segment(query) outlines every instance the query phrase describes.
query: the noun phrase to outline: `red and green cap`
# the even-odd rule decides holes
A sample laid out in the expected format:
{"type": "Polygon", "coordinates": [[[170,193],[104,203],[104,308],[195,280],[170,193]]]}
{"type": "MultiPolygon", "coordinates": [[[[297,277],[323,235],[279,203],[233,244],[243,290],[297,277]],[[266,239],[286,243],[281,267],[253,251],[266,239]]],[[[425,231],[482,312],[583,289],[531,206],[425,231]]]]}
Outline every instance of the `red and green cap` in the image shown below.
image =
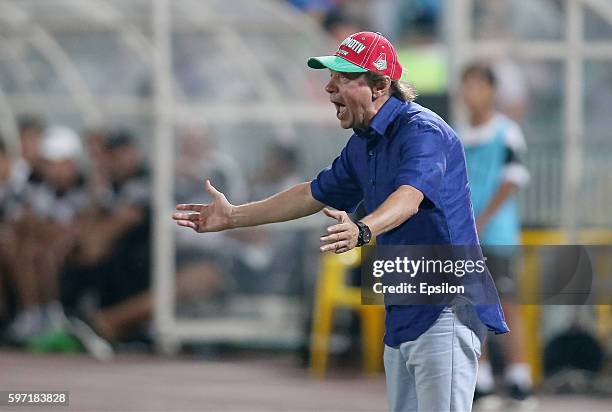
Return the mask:
{"type": "Polygon", "coordinates": [[[311,57],[307,63],[310,68],[317,69],[329,69],[340,72],[356,73],[369,71],[388,76],[393,80],[399,80],[402,75],[402,67],[399,62],[397,54],[392,44],[383,36],[379,33],[369,32],[359,32],[350,36],[343,41],[334,55],[328,56],[311,57]]]}

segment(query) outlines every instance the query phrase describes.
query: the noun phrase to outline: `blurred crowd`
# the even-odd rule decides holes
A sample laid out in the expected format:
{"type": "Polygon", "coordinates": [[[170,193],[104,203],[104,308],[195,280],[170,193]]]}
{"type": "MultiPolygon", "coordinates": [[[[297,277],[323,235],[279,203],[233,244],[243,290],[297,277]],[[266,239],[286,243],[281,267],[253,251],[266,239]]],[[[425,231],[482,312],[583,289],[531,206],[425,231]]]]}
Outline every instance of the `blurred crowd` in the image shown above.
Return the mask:
{"type": "MultiPolygon", "coordinates": [[[[42,351],[87,350],[101,359],[112,354],[111,342],[149,338],[149,322],[153,308],[151,292],[151,181],[140,140],[128,130],[96,128],[85,131],[81,136],[67,127],[46,125],[41,117],[26,115],[18,120],[20,157],[12,157],[4,139],[0,139],[0,330],[3,343],[42,351]]],[[[271,237],[265,229],[252,229],[203,237],[189,231],[177,230],[177,299],[184,301],[191,297],[218,296],[228,292],[282,289],[286,292],[301,287],[287,284],[296,277],[286,276],[292,265],[278,266],[279,258],[296,244],[296,233],[290,232],[271,237]]],[[[217,149],[203,125],[184,128],[178,135],[175,195],[178,203],[207,202],[202,179],[208,177],[235,202],[265,197],[299,181],[296,152],[292,147],[279,143],[271,143],[261,167],[247,179],[237,161],[217,149]]]]}
{"type": "Polygon", "coordinates": [[[443,7],[443,0],[313,0],[286,0],[294,7],[308,14],[316,21],[335,39],[340,41],[356,31],[352,28],[367,27],[384,28],[386,37],[395,42],[408,35],[428,33],[434,33],[440,20],[443,7]]]}
{"type": "Polygon", "coordinates": [[[8,343],[35,347],[53,344],[59,337],[48,333],[66,330],[83,332],[93,327],[109,338],[120,337],[126,325],[113,316],[112,308],[149,286],[150,236],[150,179],[135,137],[125,130],[89,130],[81,137],[73,130],[60,126],[47,126],[40,117],[23,115],[18,121],[21,156],[16,159],[10,156],[4,142],[0,147],[0,208],[2,253],[0,257],[0,300],[3,338],[8,343]],[[89,312],[87,320],[82,317],[82,305],[98,308],[89,312]],[[89,297],[91,290],[96,290],[94,303],[89,297]]]}

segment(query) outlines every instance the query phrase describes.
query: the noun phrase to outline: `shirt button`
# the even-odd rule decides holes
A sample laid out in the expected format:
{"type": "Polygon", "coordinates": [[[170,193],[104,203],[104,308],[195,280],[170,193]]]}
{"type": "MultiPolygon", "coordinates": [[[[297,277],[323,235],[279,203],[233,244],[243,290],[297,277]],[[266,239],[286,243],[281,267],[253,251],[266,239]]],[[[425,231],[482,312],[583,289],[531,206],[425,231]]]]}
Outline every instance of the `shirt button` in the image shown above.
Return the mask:
{"type": "Polygon", "coordinates": [[[375,153],[371,150],[367,153],[371,156],[375,155],[373,154],[375,153]]]}

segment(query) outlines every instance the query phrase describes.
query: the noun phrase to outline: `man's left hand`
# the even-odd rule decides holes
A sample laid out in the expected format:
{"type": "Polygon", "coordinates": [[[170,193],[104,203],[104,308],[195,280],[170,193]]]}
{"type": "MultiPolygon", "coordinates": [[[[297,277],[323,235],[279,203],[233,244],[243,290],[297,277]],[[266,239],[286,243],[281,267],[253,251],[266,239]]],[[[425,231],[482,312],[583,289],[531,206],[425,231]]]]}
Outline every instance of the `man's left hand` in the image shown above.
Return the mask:
{"type": "Polygon", "coordinates": [[[320,238],[322,246],[320,248],[321,252],[332,251],[337,254],[346,252],[352,249],[357,245],[359,233],[359,229],[356,224],[352,222],[347,213],[343,211],[332,210],[327,208],[322,209],[326,215],[337,220],[338,224],[333,225],[328,227],[327,231],[327,235],[320,238]]]}

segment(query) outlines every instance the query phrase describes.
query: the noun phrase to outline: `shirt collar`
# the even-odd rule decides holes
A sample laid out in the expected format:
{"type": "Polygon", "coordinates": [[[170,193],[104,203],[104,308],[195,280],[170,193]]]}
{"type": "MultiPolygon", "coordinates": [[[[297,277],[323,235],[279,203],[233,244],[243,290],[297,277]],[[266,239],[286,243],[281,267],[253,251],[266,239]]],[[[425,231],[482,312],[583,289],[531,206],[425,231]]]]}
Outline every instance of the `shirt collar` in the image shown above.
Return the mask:
{"type": "Polygon", "coordinates": [[[389,126],[397,117],[404,102],[392,95],[383,105],[372,119],[368,128],[366,129],[353,129],[356,135],[367,138],[384,136],[389,126]]]}

